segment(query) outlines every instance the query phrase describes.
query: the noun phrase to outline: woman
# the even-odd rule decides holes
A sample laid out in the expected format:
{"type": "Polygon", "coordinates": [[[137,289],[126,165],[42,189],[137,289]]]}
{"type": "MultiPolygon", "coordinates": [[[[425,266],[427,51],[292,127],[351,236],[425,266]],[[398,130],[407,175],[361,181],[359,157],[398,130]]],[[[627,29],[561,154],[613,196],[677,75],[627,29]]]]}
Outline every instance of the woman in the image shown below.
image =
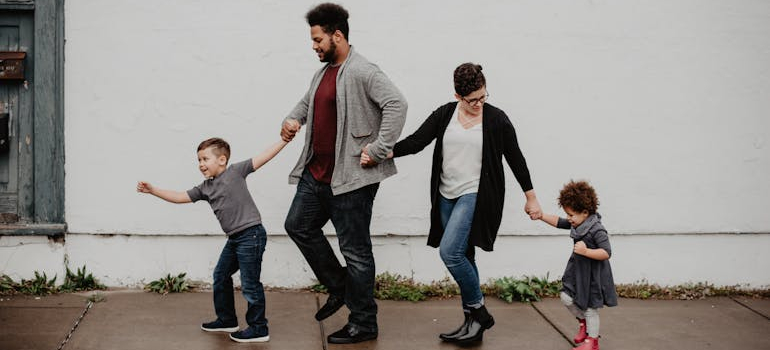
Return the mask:
{"type": "MultiPolygon", "coordinates": [[[[533,219],[539,218],[541,209],[535,195],[526,163],[518,145],[514,127],[504,112],[485,102],[489,98],[481,65],[465,63],[456,68],[454,73],[455,97],[457,101],[448,103],[435,110],[413,134],[398,142],[389,156],[398,157],[419,152],[436,139],[433,156],[431,182],[431,225],[427,245],[439,248],[441,258],[460,288],[465,321],[459,328],[451,332],[439,334],[442,340],[464,344],[481,340],[485,330],[493,326],[494,320],[485,307],[474,257],[475,247],[491,252],[501,222],[505,189],[502,156],[506,159],[526,197],[525,211],[533,219]]],[[[362,165],[370,161],[363,152],[362,165]]]]}

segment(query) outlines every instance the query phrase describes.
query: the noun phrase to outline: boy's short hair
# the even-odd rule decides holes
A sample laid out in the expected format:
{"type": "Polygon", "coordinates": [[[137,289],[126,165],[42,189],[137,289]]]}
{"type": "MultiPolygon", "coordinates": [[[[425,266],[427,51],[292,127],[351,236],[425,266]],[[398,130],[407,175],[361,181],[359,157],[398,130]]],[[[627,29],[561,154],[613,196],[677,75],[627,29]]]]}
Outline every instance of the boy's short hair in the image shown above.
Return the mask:
{"type": "Polygon", "coordinates": [[[203,141],[198,145],[197,151],[203,150],[207,148],[212,148],[212,153],[218,157],[224,155],[229,162],[230,155],[230,147],[228,143],[224,140],[218,137],[214,137],[203,141]]]}
{"type": "Polygon", "coordinates": [[[559,195],[558,202],[560,207],[565,208],[569,208],[577,212],[581,213],[586,211],[590,214],[595,214],[599,205],[599,201],[594,188],[585,181],[577,181],[571,180],[569,183],[565,184],[559,195]]]}
{"type": "Polygon", "coordinates": [[[349,27],[348,22],[349,14],[343,7],[337,4],[329,3],[321,3],[306,13],[306,19],[308,24],[312,27],[317,25],[321,27],[326,34],[333,34],[336,30],[340,30],[346,40],[349,40],[349,27]]]}
{"type": "Polygon", "coordinates": [[[474,63],[463,63],[454,70],[454,84],[455,92],[462,97],[466,96],[475,91],[480,89],[486,85],[484,74],[482,72],[482,66],[474,63]]]}

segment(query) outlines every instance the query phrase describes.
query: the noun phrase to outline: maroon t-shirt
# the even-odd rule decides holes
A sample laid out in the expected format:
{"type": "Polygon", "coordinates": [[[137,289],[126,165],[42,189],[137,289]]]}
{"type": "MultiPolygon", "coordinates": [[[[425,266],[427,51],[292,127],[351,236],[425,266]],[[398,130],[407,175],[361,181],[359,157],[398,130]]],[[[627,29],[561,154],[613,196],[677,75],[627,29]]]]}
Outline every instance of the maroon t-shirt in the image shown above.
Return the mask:
{"type": "Polygon", "coordinates": [[[325,183],[331,183],[332,174],[334,169],[337,125],[336,88],[336,78],[339,67],[328,67],[314,96],[314,108],[312,138],[313,156],[308,166],[311,173],[317,181],[325,183]]]}

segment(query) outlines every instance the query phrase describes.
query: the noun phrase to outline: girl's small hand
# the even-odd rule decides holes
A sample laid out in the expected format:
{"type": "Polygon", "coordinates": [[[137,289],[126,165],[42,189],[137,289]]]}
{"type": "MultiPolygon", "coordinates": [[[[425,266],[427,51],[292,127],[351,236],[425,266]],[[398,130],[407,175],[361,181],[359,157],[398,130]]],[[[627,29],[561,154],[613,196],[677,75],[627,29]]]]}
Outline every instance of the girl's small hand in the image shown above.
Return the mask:
{"type": "Polygon", "coordinates": [[[587,248],[584,242],[582,241],[578,241],[580,242],[575,243],[573,251],[575,253],[579,255],[585,255],[587,252],[587,248]]]}

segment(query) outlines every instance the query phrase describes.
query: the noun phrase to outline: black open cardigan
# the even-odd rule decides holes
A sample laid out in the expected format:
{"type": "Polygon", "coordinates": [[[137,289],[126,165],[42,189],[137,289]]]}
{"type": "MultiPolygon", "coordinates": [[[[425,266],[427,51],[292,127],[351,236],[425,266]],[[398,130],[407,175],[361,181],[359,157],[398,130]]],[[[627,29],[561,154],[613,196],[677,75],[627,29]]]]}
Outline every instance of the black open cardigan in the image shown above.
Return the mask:
{"type": "MultiPolygon", "coordinates": [[[[486,251],[493,251],[493,246],[502,218],[505,190],[505,181],[502,160],[503,155],[524,192],[533,188],[530,176],[524,156],[519,148],[514,128],[506,114],[501,110],[489,104],[484,104],[482,126],[483,139],[481,175],[474,215],[469,240],[469,246],[477,246],[486,251]]],[[[394,147],[394,158],[419,152],[435,139],[432,167],[430,192],[431,202],[431,222],[427,245],[434,247],[439,246],[443,233],[438,204],[440,175],[443,161],[443,140],[444,134],[455,110],[457,102],[450,102],[436,109],[413,134],[398,142],[394,147]]]]}

